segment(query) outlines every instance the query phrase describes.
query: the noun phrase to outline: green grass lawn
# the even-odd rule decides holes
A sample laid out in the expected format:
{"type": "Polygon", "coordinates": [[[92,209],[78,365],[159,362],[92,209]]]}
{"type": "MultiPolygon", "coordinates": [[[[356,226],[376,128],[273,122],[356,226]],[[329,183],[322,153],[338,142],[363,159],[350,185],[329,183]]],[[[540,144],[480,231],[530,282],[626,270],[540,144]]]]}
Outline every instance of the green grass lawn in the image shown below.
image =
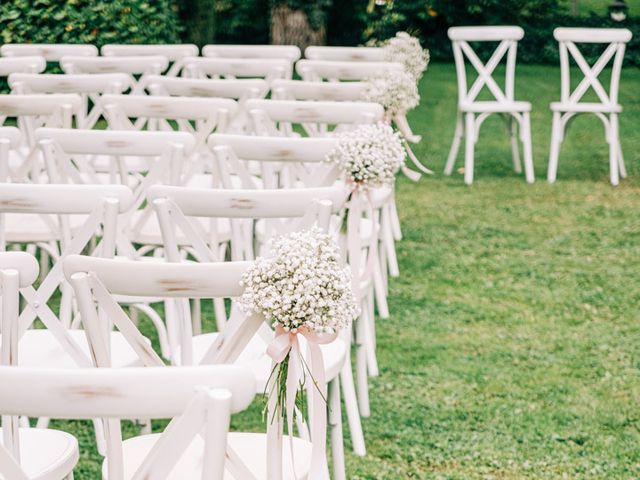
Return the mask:
{"type": "MultiPolygon", "coordinates": [[[[460,172],[447,179],[441,173],[454,129],[456,94],[455,72],[452,65],[434,64],[421,83],[422,105],[409,116],[415,130],[425,136],[415,152],[438,173],[415,184],[402,178],[397,191],[405,239],[397,245],[402,275],[390,283],[391,319],[378,322],[378,351],[381,375],[371,381],[372,417],[363,421],[369,454],[363,458],[347,454],[349,479],[640,479],[640,161],[640,72],[629,68],[623,72],[621,100],[625,110],[621,118],[622,142],[630,177],[615,188],[608,183],[608,151],[601,124],[595,117],[579,118],[572,126],[562,150],[557,183],[550,186],[545,180],[551,120],[548,104],[559,97],[559,71],[556,67],[518,66],[517,98],[533,102],[532,124],[537,182],[530,186],[512,172],[508,138],[498,118],[491,118],[484,124],[476,150],[476,180],[472,187],[465,186],[460,172]]],[[[92,428],[75,422],[71,428],[82,438],[85,449],[75,478],[79,480],[98,478],[99,459],[92,450],[92,428]]],[[[235,429],[265,430],[260,413],[259,403],[232,421],[235,429]]]]}

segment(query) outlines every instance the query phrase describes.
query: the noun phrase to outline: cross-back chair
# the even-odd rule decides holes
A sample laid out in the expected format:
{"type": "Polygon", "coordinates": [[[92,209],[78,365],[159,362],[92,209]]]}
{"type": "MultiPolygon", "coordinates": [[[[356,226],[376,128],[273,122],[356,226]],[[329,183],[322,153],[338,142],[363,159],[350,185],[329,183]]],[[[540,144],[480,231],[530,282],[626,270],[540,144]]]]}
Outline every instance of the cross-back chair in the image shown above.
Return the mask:
{"type": "Polygon", "coordinates": [[[295,62],[299,60],[301,56],[300,48],[294,45],[241,45],[209,44],[202,47],[202,57],[213,57],[239,59],[239,58],[250,59],[285,59],[291,62],[295,62]]]}
{"type": "Polygon", "coordinates": [[[104,114],[101,108],[99,99],[101,95],[106,93],[117,94],[122,93],[133,87],[132,79],[129,75],[122,73],[90,74],[39,74],[17,73],[9,76],[9,84],[13,93],[26,94],[76,93],[82,97],[82,106],[77,116],[76,128],[85,129],[92,129],[104,114]]]}
{"type": "Polygon", "coordinates": [[[561,73],[561,101],[552,103],[553,119],[551,145],[548,169],[548,181],[553,183],[556,179],[559,153],[565,135],[565,131],[571,119],[582,113],[594,113],[602,122],[605,129],[605,137],[609,146],[610,181],[614,185],[618,185],[620,177],[625,178],[627,173],[620,144],[618,118],[622,108],[618,101],[619,85],[622,66],[626,44],[631,40],[632,32],[626,29],[555,28],[553,37],[559,42],[561,73]],[[608,45],[592,67],[588,64],[577,45],[581,43],[608,45]],[[571,76],[570,57],[574,60],[584,77],[575,88],[571,88],[571,76]],[[611,62],[611,77],[608,89],[604,87],[598,78],[611,62]],[[598,101],[592,102],[583,99],[590,88],[596,93],[598,101]]]}
{"type": "Polygon", "coordinates": [[[101,73],[125,73],[130,75],[134,85],[130,93],[135,94],[143,93],[144,80],[146,75],[159,75],[167,69],[169,64],[167,57],[160,55],[141,55],[143,56],[109,57],[95,57],[63,56],[60,61],[60,66],[65,73],[79,74],[82,73],[88,74],[101,73]]]}
{"type": "Polygon", "coordinates": [[[14,181],[27,181],[40,182],[41,178],[43,167],[35,136],[36,129],[43,126],[49,127],[72,128],[73,120],[79,114],[82,102],[80,96],[75,94],[28,94],[24,95],[0,95],[0,125],[4,124],[9,118],[15,122],[21,133],[21,144],[10,151],[8,170],[9,177],[14,181]]]}
{"type": "Polygon", "coordinates": [[[163,74],[167,76],[176,76],[182,67],[182,59],[186,57],[198,56],[199,52],[198,46],[193,44],[106,44],[101,49],[101,54],[106,57],[131,56],[156,56],[158,55],[166,57],[170,63],[170,68],[163,74]]]}
{"type": "Polygon", "coordinates": [[[491,114],[498,113],[503,118],[510,136],[514,168],[517,173],[522,172],[518,142],[518,136],[523,145],[523,158],[526,181],[531,184],[534,180],[530,120],[531,103],[515,100],[515,76],[517,43],[524,35],[523,28],[512,26],[483,26],[481,27],[453,27],[448,30],[448,35],[452,42],[458,82],[458,106],[456,126],[454,137],[444,170],[445,175],[450,175],[453,170],[462,137],[465,136],[465,150],[464,179],[466,184],[472,184],[474,176],[474,152],[481,125],[491,114]],[[497,47],[487,62],[483,63],[470,44],[474,42],[499,42],[497,47]],[[493,77],[495,69],[506,56],[505,89],[501,88],[493,77]],[[478,75],[472,85],[467,84],[466,58],[478,75]],[[493,98],[488,101],[480,100],[479,95],[485,86],[493,98]]]}
{"type": "Polygon", "coordinates": [[[21,140],[21,131],[16,127],[0,127],[0,182],[7,182],[10,178],[9,172],[10,160],[13,150],[17,149],[21,140]]]}
{"type": "MultiPolygon", "coordinates": [[[[195,478],[222,480],[225,476],[225,470],[236,478],[253,478],[245,472],[259,473],[261,465],[253,466],[260,461],[251,456],[251,448],[255,446],[253,434],[229,433],[230,415],[248,408],[254,397],[254,380],[248,369],[230,365],[214,365],[203,367],[131,368],[127,369],[85,368],[74,370],[0,367],[0,381],[8,390],[0,397],[0,412],[12,415],[42,415],[67,419],[81,419],[104,418],[108,427],[106,459],[103,464],[103,479],[118,480],[195,478]],[[123,441],[120,426],[120,419],[138,418],[143,416],[173,419],[162,433],[138,436],[123,441]]],[[[26,452],[41,463],[40,468],[52,464],[56,469],[38,476],[21,473],[15,460],[0,445],[0,475],[12,480],[42,479],[49,480],[73,479],[71,472],[78,459],[77,441],[67,433],[40,429],[25,429],[19,432],[21,438],[56,434],[59,438],[57,451],[46,444],[39,449],[26,452]],[[59,466],[48,458],[58,460],[59,466]]],[[[265,460],[267,454],[263,450],[261,459],[265,460]]]]}
{"type": "MultiPolygon", "coordinates": [[[[124,331],[137,350],[144,365],[148,367],[161,367],[163,363],[155,351],[148,346],[142,348],[139,331],[114,300],[112,295],[161,296],[181,301],[189,299],[222,298],[236,297],[242,294],[241,275],[251,265],[247,262],[191,263],[150,263],[110,261],[76,256],[65,261],[65,271],[79,298],[83,321],[95,348],[94,360],[98,366],[108,366],[108,356],[101,354],[105,344],[99,334],[104,325],[98,311],[104,311],[117,327],[124,331]]],[[[270,361],[263,352],[247,351],[251,341],[264,324],[265,318],[258,314],[253,314],[246,317],[240,317],[234,325],[221,334],[208,334],[219,340],[207,343],[204,355],[197,363],[204,364],[238,363],[252,368],[254,392],[262,392],[270,371],[270,361]]],[[[291,475],[288,453],[289,441],[276,434],[282,425],[276,421],[267,425],[271,435],[269,442],[264,434],[252,434],[253,448],[250,456],[255,460],[246,466],[255,476],[246,478],[305,478],[309,471],[309,456],[311,445],[309,441],[294,437],[293,446],[299,475],[291,475]],[[276,471],[281,470],[275,475],[266,475],[267,468],[273,468],[274,460],[276,471]],[[267,445],[271,453],[267,454],[267,445]]],[[[344,346],[338,341],[327,345],[326,360],[332,370],[326,374],[329,379],[335,377],[345,356],[344,346]],[[340,347],[342,357],[338,356],[340,347]]],[[[233,455],[237,445],[230,436],[230,447],[227,451],[234,463],[245,457],[233,455]]],[[[137,448],[152,448],[154,437],[141,437],[137,448]]],[[[329,394],[331,405],[335,408],[334,394],[329,394]]],[[[204,336],[194,336],[194,350],[198,339],[204,336]]],[[[248,441],[248,436],[240,435],[241,440],[248,441]]],[[[198,468],[192,464],[191,469],[198,468]]]]}

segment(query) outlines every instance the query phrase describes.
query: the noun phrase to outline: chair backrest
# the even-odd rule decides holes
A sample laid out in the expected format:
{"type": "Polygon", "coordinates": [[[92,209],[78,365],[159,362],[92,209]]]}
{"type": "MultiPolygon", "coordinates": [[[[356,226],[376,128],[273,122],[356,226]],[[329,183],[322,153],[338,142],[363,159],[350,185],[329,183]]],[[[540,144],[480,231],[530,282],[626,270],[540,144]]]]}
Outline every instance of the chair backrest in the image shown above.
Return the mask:
{"type": "Polygon", "coordinates": [[[61,58],[60,63],[62,70],[66,73],[85,73],[89,74],[98,73],[124,73],[134,76],[140,77],[137,81],[132,78],[135,86],[130,92],[136,94],[141,93],[145,75],[153,74],[158,75],[165,71],[170,63],[167,57],[159,55],[141,55],[143,56],[111,57],[91,57],[65,56],[61,58]]]}
{"type": "Polygon", "coordinates": [[[11,159],[14,152],[18,147],[21,140],[21,133],[19,129],[15,127],[0,127],[0,182],[6,182],[10,177],[11,159]]]}
{"type": "Polygon", "coordinates": [[[360,101],[366,88],[366,83],[354,81],[348,82],[325,82],[294,80],[274,80],[271,84],[272,98],[280,100],[312,100],[335,101],[360,101]]]}
{"type": "Polygon", "coordinates": [[[452,42],[457,74],[459,103],[471,103],[475,101],[485,85],[497,102],[509,102],[514,100],[517,43],[524,35],[524,31],[521,27],[513,26],[482,26],[480,27],[451,27],[448,31],[448,35],[452,42]],[[483,63],[468,42],[500,42],[487,62],[483,63]],[[506,54],[505,90],[503,91],[492,77],[493,72],[506,54]],[[477,71],[478,76],[472,85],[468,88],[465,64],[465,57],[477,71]]]}
{"type": "Polygon", "coordinates": [[[122,73],[90,74],[41,74],[18,73],[9,75],[9,83],[14,93],[73,93],[80,94],[82,99],[82,106],[78,115],[78,121],[77,128],[93,128],[103,114],[99,100],[101,94],[108,93],[121,93],[133,87],[132,76],[122,73]]]}
{"type": "Polygon", "coordinates": [[[616,105],[618,101],[619,82],[626,44],[632,39],[632,32],[627,29],[573,28],[555,28],[554,37],[559,43],[561,74],[561,99],[562,103],[575,104],[579,103],[590,87],[594,90],[600,102],[607,105],[616,105]],[[604,51],[593,65],[589,65],[575,43],[590,43],[609,44],[604,51]],[[575,89],[571,90],[570,81],[570,55],[580,69],[584,77],[575,89]],[[599,76],[613,58],[610,83],[608,93],[599,80],[599,76]]]}
{"type": "Polygon", "coordinates": [[[151,94],[158,95],[164,95],[194,97],[212,97],[229,98],[241,101],[251,98],[261,98],[265,97],[269,90],[269,83],[262,79],[201,79],[178,77],[172,77],[151,75],[146,78],[145,87],[151,94]]]}
{"type": "Polygon", "coordinates": [[[69,56],[67,55],[94,57],[98,55],[98,49],[94,45],[86,44],[5,44],[0,47],[0,55],[7,57],[30,56],[38,56],[43,57],[46,61],[57,62],[64,56],[69,56]]]}
{"type": "Polygon", "coordinates": [[[191,44],[106,44],[101,49],[101,54],[106,57],[129,56],[137,56],[158,55],[166,57],[172,64],[165,74],[169,76],[175,76],[182,67],[181,60],[186,57],[194,56],[198,56],[199,52],[197,45],[191,44]]]}
{"type": "Polygon", "coordinates": [[[237,59],[214,57],[189,57],[184,59],[184,66],[182,72],[182,76],[193,78],[203,78],[207,77],[218,78],[262,78],[268,81],[278,78],[291,78],[293,70],[293,62],[285,59],[259,58],[243,58],[237,59]]]}
{"type": "Polygon", "coordinates": [[[384,113],[383,107],[377,103],[358,102],[304,101],[251,99],[246,102],[245,107],[249,113],[256,134],[270,136],[278,135],[283,136],[290,136],[294,134],[292,124],[300,124],[308,136],[324,136],[328,133],[327,125],[333,125],[340,127],[350,127],[358,124],[373,123],[382,120],[384,113]]]}
{"type": "Polygon", "coordinates": [[[146,188],[157,182],[180,183],[184,164],[196,146],[193,135],[185,132],[92,130],[83,131],[81,135],[76,131],[68,129],[52,129],[42,128],[35,133],[39,146],[43,154],[49,175],[56,182],[83,184],[122,184],[133,189],[135,199],[130,208],[131,213],[143,204],[146,188]],[[139,178],[140,174],[144,174],[143,178],[139,178]]]}
{"type": "Polygon", "coordinates": [[[301,53],[299,47],[292,45],[229,45],[220,44],[216,45],[205,45],[202,50],[203,57],[211,57],[257,59],[285,59],[294,62],[300,59],[301,53]]]}
{"type": "Polygon", "coordinates": [[[377,62],[386,61],[386,56],[384,48],[378,47],[347,47],[325,46],[310,46],[305,49],[305,59],[314,60],[345,61],[358,62],[377,62]]]}
{"type": "Polygon", "coordinates": [[[195,136],[197,149],[205,143],[208,136],[215,130],[224,130],[232,117],[236,114],[238,107],[234,100],[222,98],[202,98],[188,97],[152,96],[104,95],[101,99],[101,103],[107,114],[111,129],[132,130],[142,130],[140,129],[171,131],[177,130],[187,132],[195,136]],[[173,126],[168,121],[175,121],[177,125],[173,126]]]}
{"type": "Polygon", "coordinates": [[[342,61],[320,60],[300,60],[296,65],[296,71],[300,76],[304,80],[314,81],[327,80],[337,81],[342,80],[363,80],[378,75],[387,71],[399,71],[404,70],[403,64],[394,62],[362,62],[342,61]]]}
{"type": "MultiPolygon", "coordinates": [[[[19,220],[24,220],[26,215],[41,219],[43,224],[61,244],[59,250],[45,243],[39,245],[57,260],[37,289],[30,286],[21,289],[20,293],[26,304],[18,319],[19,337],[30,327],[35,319],[39,318],[72,360],[79,366],[89,365],[90,361],[80,346],[70,336],[67,330],[71,323],[70,312],[63,312],[61,300],[60,314],[55,314],[49,305],[52,296],[64,281],[61,262],[66,256],[79,253],[88,249],[91,254],[107,257],[113,256],[119,247],[119,235],[118,216],[128,210],[133,200],[132,192],[128,188],[115,185],[81,185],[4,183],[0,185],[0,249],[4,251],[6,242],[11,240],[14,233],[8,226],[7,215],[16,215],[19,220]],[[102,236],[94,248],[90,244],[99,230],[102,236]],[[78,221],[72,225],[69,218],[75,214],[78,221]]],[[[20,221],[15,228],[20,229],[20,221]]],[[[17,241],[26,241],[18,237],[17,241]]]]}
{"type": "MultiPolygon", "coordinates": [[[[202,479],[222,480],[226,466],[239,459],[226,459],[226,440],[231,414],[246,409],[254,398],[255,381],[249,369],[231,365],[217,365],[202,367],[179,367],[110,369],[83,368],[70,370],[0,367],[0,382],[12,391],[0,398],[0,412],[8,414],[76,419],[106,418],[108,472],[106,480],[124,479],[124,468],[122,452],[122,439],[119,422],[120,418],[173,418],[155,445],[143,458],[132,478],[166,478],[195,437],[201,435],[203,439],[203,452],[202,479]]],[[[0,453],[0,476],[17,480],[26,480],[27,476],[20,472],[19,462],[0,453]]]]}
{"type": "Polygon", "coordinates": [[[40,153],[37,148],[35,134],[35,130],[43,126],[50,127],[71,128],[74,116],[78,117],[82,104],[81,96],[74,94],[27,94],[23,95],[0,95],[0,126],[10,118],[14,118],[21,133],[21,145],[13,151],[14,157],[7,173],[14,181],[27,181],[27,177],[31,176],[31,181],[39,181],[43,166],[41,162],[40,153]]]}
{"type": "Polygon", "coordinates": [[[46,62],[44,58],[39,56],[31,56],[27,57],[8,57],[0,58],[0,77],[4,77],[14,73],[39,73],[44,71],[46,67],[46,62]]]}

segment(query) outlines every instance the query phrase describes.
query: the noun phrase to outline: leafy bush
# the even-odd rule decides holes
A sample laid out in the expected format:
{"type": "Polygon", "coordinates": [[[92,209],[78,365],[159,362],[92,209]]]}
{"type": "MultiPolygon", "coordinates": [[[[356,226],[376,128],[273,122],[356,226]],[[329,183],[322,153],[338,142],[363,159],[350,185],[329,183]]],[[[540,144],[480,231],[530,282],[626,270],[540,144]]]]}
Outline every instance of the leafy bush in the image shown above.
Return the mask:
{"type": "Polygon", "coordinates": [[[180,18],[184,26],[182,40],[186,43],[192,43],[201,47],[207,44],[214,43],[216,38],[216,9],[217,0],[181,0],[179,4],[180,18]]]}
{"type": "Polygon", "coordinates": [[[0,38],[3,43],[91,43],[99,47],[107,43],[175,43],[180,41],[180,26],[177,7],[173,0],[13,0],[0,2],[0,38]]]}
{"type": "Polygon", "coordinates": [[[269,2],[262,0],[215,0],[217,29],[216,36],[216,43],[239,44],[269,44],[270,17],[269,2]]]}

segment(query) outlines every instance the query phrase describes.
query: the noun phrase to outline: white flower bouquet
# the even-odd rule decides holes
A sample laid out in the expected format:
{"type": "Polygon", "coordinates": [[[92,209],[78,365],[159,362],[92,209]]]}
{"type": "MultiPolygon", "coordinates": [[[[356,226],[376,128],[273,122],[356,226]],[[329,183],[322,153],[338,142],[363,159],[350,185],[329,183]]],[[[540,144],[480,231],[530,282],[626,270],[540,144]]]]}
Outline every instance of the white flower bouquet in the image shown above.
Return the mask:
{"type": "Polygon", "coordinates": [[[406,32],[397,32],[395,36],[384,42],[383,47],[385,50],[385,56],[388,61],[403,63],[405,71],[413,77],[416,82],[422,77],[424,71],[426,71],[430,58],[429,50],[423,49],[418,39],[410,35],[406,32]]]}
{"type": "Polygon", "coordinates": [[[420,103],[420,98],[417,86],[416,81],[411,75],[403,71],[398,71],[388,70],[365,80],[365,86],[362,96],[364,101],[372,102],[382,104],[389,119],[399,113],[403,113],[416,107],[420,103]]]}
{"type": "Polygon", "coordinates": [[[406,152],[400,135],[394,131],[392,127],[383,123],[361,125],[354,129],[339,134],[337,145],[326,157],[326,161],[338,165],[339,169],[345,174],[347,182],[352,190],[363,190],[383,186],[390,186],[394,184],[396,174],[403,167],[406,156],[406,152]]]}

